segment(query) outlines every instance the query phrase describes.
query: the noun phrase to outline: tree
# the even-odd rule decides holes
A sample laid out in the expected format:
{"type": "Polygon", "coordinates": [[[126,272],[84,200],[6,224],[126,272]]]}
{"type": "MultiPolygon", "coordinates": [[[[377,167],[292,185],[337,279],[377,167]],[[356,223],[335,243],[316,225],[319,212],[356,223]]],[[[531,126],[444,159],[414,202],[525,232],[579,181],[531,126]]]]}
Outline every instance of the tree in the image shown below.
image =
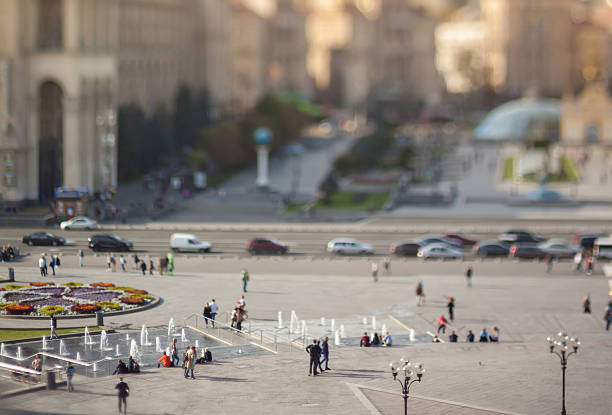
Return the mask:
{"type": "Polygon", "coordinates": [[[319,187],[320,190],[323,194],[323,203],[327,205],[331,203],[333,195],[337,193],[339,189],[339,185],[337,181],[333,172],[331,171],[319,187]]]}
{"type": "Polygon", "coordinates": [[[187,147],[193,147],[197,140],[198,133],[196,112],[194,106],[191,90],[187,86],[183,85],[178,89],[174,104],[173,123],[173,136],[174,150],[182,154],[187,147]]]}

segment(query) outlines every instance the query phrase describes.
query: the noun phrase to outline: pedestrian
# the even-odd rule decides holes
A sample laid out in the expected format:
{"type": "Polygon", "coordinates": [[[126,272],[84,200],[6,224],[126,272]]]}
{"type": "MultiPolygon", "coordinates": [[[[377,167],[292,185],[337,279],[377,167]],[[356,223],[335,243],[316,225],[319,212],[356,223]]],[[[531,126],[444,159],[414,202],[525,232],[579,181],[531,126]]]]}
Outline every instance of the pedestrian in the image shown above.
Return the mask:
{"type": "Polygon", "coordinates": [[[215,323],[215,319],[217,312],[218,314],[219,307],[215,301],[215,299],[213,298],[211,303],[210,304],[210,316],[212,327],[214,328],[215,323]]]}
{"type": "Polygon", "coordinates": [[[206,302],[203,311],[203,315],[206,327],[208,327],[209,321],[210,319],[211,321],[211,308],[208,302],[206,302]]]}
{"type": "Polygon", "coordinates": [[[133,257],[134,262],[133,267],[134,271],[135,269],[137,272],[140,267],[140,260],[136,254],[134,254],[133,257]]]}
{"type": "Polygon", "coordinates": [[[115,389],[118,389],[118,404],[119,414],[122,410],[122,403],[123,405],[123,413],[126,414],[127,410],[127,398],[129,395],[129,386],[123,381],[123,377],[120,377],[118,382],[115,387],[115,389]]]}
{"type": "Polygon", "coordinates": [[[475,338],[474,334],[473,334],[472,330],[469,330],[466,338],[466,342],[468,342],[473,343],[475,338]]]}
{"type": "Polygon", "coordinates": [[[82,249],[79,249],[78,253],[79,265],[81,267],[85,266],[84,265],[83,260],[84,262],[84,253],[82,249]]]}
{"type": "Polygon", "coordinates": [[[313,343],[306,347],[306,352],[309,353],[310,358],[309,367],[309,372],[308,376],[312,375],[317,376],[317,368],[319,364],[318,356],[320,355],[320,348],[317,344],[317,340],[313,340],[313,343]]]}
{"type": "Polygon", "coordinates": [[[472,286],[471,280],[472,280],[473,273],[473,269],[472,265],[470,265],[467,267],[466,274],[465,272],[467,282],[467,286],[470,287],[472,286]]]}
{"type": "Polygon", "coordinates": [[[322,373],[325,370],[332,370],[328,367],[329,357],[329,353],[328,338],[327,336],[322,339],[321,344],[322,345],[320,345],[322,358],[319,363],[319,368],[322,373]],[[325,367],[323,369],[322,364],[325,363],[325,367]]]}
{"type": "Polygon", "coordinates": [[[245,269],[243,269],[242,272],[243,290],[243,292],[247,293],[247,286],[248,282],[250,279],[248,271],[245,269]]]}
{"type": "Polygon", "coordinates": [[[612,299],[610,299],[607,306],[606,307],[604,317],[605,322],[606,320],[606,330],[609,331],[610,326],[612,323],[612,299]]]}
{"type": "Polygon", "coordinates": [[[594,256],[590,255],[588,256],[587,257],[585,261],[586,273],[588,276],[592,275],[593,269],[593,257],[594,256]]]}
{"type": "Polygon", "coordinates": [[[547,273],[551,273],[553,264],[553,259],[552,255],[548,254],[545,258],[546,266],[546,271],[547,273]]]}
{"type": "Polygon", "coordinates": [[[173,275],[174,267],[174,256],[172,253],[168,253],[167,255],[168,263],[168,275],[173,275]]]}
{"type": "Polygon", "coordinates": [[[143,259],[143,261],[140,262],[140,268],[143,276],[147,275],[146,274],[146,268],[147,270],[146,264],[143,259]]]}
{"type": "Polygon", "coordinates": [[[386,256],[383,261],[383,267],[384,265],[385,272],[387,275],[391,275],[391,267],[390,269],[391,262],[390,257],[386,256]]]}
{"type": "Polygon", "coordinates": [[[236,310],[236,326],[237,330],[241,331],[242,329],[242,323],[247,317],[246,309],[245,311],[242,307],[237,307],[236,310]]]}
{"type": "Polygon", "coordinates": [[[55,276],[55,256],[51,254],[49,263],[52,270],[52,275],[55,276]]]}
{"type": "Polygon", "coordinates": [[[124,256],[121,253],[119,260],[120,260],[120,264],[121,266],[122,272],[126,272],[126,267],[125,269],[126,264],[126,260],[124,256]]]}
{"type": "Polygon", "coordinates": [[[163,274],[163,257],[160,257],[158,260],[158,272],[161,277],[163,274]]]}
{"type": "Polygon", "coordinates": [[[38,263],[40,270],[41,277],[45,277],[45,262],[44,255],[41,255],[41,256],[38,261],[38,263]]]}
{"type": "Polygon", "coordinates": [[[591,304],[590,293],[587,293],[583,300],[583,312],[586,313],[590,314],[591,312],[591,304]]]}
{"type": "Polygon", "coordinates": [[[374,262],[373,262],[371,266],[372,274],[373,279],[375,283],[378,281],[378,263],[374,262]]]}
{"type": "Polygon", "coordinates": [[[438,335],[441,330],[444,334],[448,323],[448,321],[442,314],[438,320],[437,326],[438,324],[437,330],[438,335]]]}
{"type": "Polygon", "coordinates": [[[43,256],[44,268],[44,276],[48,276],[48,263],[45,252],[41,255],[43,256]]]}
{"type": "Polygon", "coordinates": [[[190,375],[192,379],[195,379],[194,373],[196,354],[195,346],[191,346],[191,347],[187,352],[187,358],[185,364],[185,378],[187,378],[190,371],[190,375]]]}
{"type": "Polygon", "coordinates": [[[72,379],[74,375],[75,371],[74,365],[73,367],[71,363],[72,362],[67,362],[67,366],[65,370],[66,371],[67,383],[68,391],[70,392],[74,391],[74,388],[72,384],[72,379]]]}
{"type": "Polygon", "coordinates": [[[106,264],[107,262],[107,272],[110,272],[111,270],[111,252],[107,253],[106,264]]]}
{"type": "Polygon", "coordinates": [[[458,337],[455,332],[455,330],[451,330],[451,334],[449,336],[449,342],[453,342],[456,343],[458,339],[458,337]]]}
{"type": "Polygon", "coordinates": [[[51,330],[50,339],[57,339],[58,337],[57,332],[56,334],[57,326],[57,319],[53,313],[50,317],[50,326],[51,330]]]}
{"type": "Polygon", "coordinates": [[[499,330],[495,325],[492,329],[492,333],[489,337],[490,342],[499,342],[499,330]]]}
{"type": "Polygon", "coordinates": [[[58,271],[61,266],[61,262],[60,257],[57,253],[55,256],[54,254],[55,261],[55,265],[58,271]]]}
{"type": "Polygon", "coordinates": [[[484,327],[480,333],[479,343],[480,342],[488,342],[488,334],[485,327],[484,327]]]}
{"type": "MultiPolygon", "coordinates": [[[[183,362],[181,366],[184,370],[186,368],[187,364],[188,356],[188,352],[190,349],[190,347],[188,346],[186,346],[185,351],[183,355],[183,362]]],[[[187,377],[186,375],[185,373],[185,377],[187,377]]]]}
{"type": "Polygon", "coordinates": [[[416,297],[416,305],[419,306],[424,305],[425,299],[425,297],[423,285],[422,281],[418,281],[415,291],[416,297]]]}
{"type": "Polygon", "coordinates": [[[177,338],[174,338],[170,346],[171,361],[173,365],[173,366],[177,366],[180,362],[180,360],[178,354],[177,342],[177,338]]]}
{"type": "Polygon", "coordinates": [[[360,342],[360,347],[369,347],[371,346],[370,342],[370,338],[367,333],[368,332],[364,332],[364,335],[361,337],[360,342]]]}
{"type": "Polygon", "coordinates": [[[35,356],[35,358],[32,363],[32,366],[33,370],[40,372],[42,371],[42,361],[40,353],[35,356]]]}
{"type": "Polygon", "coordinates": [[[455,302],[454,297],[448,297],[448,301],[447,306],[449,313],[449,317],[451,321],[454,321],[454,312],[455,302]]]}
{"type": "Polygon", "coordinates": [[[155,269],[154,265],[153,260],[150,260],[149,267],[149,275],[151,275],[152,276],[155,269]]]}
{"type": "Polygon", "coordinates": [[[111,264],[111,268],[112,272],[116,272],[116,262],[117,262],[115,257],[113,253],[112,252],[110,256],[111,264]]]}
{"type": "Polygon", "coordinates": [[[573,261],[574,263],[575,271],[578,272],[581,270],[582,266],[583,255],[582,252],[577,252],[574,257],[573,261]]]}
{"type": "Polygon", "coordinates": [[[238,302],[239,305],[244,309],[246,306],[245,296],[243,295],[242,295],[240,300],[238,302]]]}

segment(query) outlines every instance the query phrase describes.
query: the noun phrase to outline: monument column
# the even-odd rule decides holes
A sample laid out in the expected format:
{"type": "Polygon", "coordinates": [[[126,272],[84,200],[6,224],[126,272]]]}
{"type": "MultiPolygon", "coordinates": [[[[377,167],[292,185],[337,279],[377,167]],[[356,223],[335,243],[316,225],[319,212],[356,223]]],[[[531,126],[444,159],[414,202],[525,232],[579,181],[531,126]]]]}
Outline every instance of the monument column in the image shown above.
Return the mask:
{"type": "Polygon", "coordinates": [[[263,126],[255,130],[253,138],[257,146],[258,163],[257,168],[257,175],[256,184],[258,188],[264,189],[268,187],[269,181],[268,173],[269,159],[269,148],[268,144],[270,143],[272,136],[271,131],[263,126]]]}

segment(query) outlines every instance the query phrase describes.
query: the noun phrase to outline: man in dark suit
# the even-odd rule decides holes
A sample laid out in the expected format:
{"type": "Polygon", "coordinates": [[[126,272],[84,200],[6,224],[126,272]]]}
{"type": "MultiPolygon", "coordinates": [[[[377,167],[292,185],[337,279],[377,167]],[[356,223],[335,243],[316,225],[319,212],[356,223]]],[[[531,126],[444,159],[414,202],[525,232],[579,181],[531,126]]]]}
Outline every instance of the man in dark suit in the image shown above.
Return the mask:
{"type": "Polygon", "coordinates": [[[309,369],[309,377],[314,371],[314,376],[318,375],[317,370],[318,365],[319,367],[319,357],[321,353],[321,350],[316,340],[313,340],[313,343],[306,347],[306,352],[309,353],[310,358],[309,369]]]}

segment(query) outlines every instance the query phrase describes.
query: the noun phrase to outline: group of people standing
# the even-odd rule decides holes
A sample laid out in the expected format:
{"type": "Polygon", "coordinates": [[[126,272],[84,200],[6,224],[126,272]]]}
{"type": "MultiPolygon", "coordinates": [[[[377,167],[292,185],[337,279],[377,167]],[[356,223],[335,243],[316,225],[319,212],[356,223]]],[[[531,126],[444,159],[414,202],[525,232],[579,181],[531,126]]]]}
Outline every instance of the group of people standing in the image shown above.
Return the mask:
{"type": "MultiPolygon", "coordinates": [[[[202,357],[198,359],[195,345],[191,346],[186,346],[183,355],[183,362],[181,366],[184,370],[184,377],[195,379],[194,372],[196,362],[197,363],[203,363],[212,362],[212,352],[207,348],[204,349],[204,353],[202,357]]],[[[170,356],[164,351],[163,354],[158,360],[158,369],[160,366],[167,367],[178,367],[180,361],[177,343],[177,339],[175,337],[169,346],[170,356]]]]}
{"type": "Polygon", "coordinates": [[[56,275],[56,267],[58,270],[61,265],[61,261],[59,255],[56,254],[50,255],[48,260],[45,253],[42,253],[38,261],[41,276],[44,277],[48,276],[48,268],[51,268],[53,277],[56,275]]]}
{"type": "Polygon", "coordinates": [[[321,340],[314,339],[312,344],[311,344],[306,347],[306,352],[310,355],[309,368],[309,372],[308,376],[312,375],[317,376],[318,374],[317,369],[318,367],[320,373],[326,370],[331,370],[328,365],[329,361],[329,350],[328,337],[325,337],[321,340]],[[323,363],[325,363],[325,367],[323,369],[323,363]]]}

